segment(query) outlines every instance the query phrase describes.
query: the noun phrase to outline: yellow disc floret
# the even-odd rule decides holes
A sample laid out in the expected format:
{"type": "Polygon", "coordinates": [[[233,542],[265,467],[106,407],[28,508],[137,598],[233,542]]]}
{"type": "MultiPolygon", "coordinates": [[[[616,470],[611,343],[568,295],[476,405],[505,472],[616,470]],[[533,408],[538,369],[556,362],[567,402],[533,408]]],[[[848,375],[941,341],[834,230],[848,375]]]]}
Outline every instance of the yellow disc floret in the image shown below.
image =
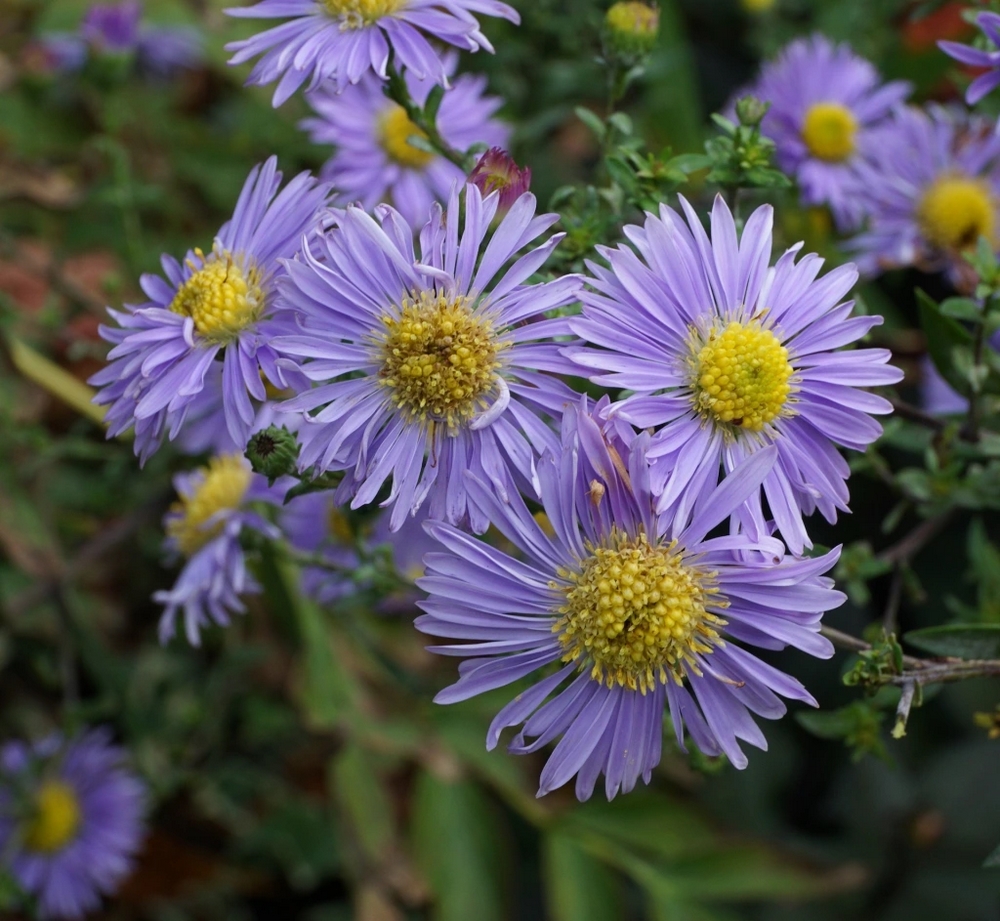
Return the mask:
{"type": "Polygon", "coordinates": [[[420,170],[426,168],[435,156],[410,144],[408,139],[414,136],[426,139],[427,135],[413,123],[403,108],[394,102],[379,119],[378,128],[379,141],[390,160],[404,167],[420,170]]]}
{"type": "Polygon", "coordinates": [[[706,608],[725,608],[728,604],[719,594],[712,575],[686,562],[675,541],[661,546],[651,546],[643,532],[633,538],[615,529],[603,546],[593,548],[576,573],[570,573],[565,605],[558,610],[561,616],[553,627],[565,651],[563,659],[589,665],[591,677],[611,687],[620,686],[645,693],[671,676],[679,684],[687,673],[701,674],[695,655],[711,653],[720,640],[718,631],[726,622],[706,608]]]}
{"type": "Polygon", "coordinates": [[[705,339],[697,339],[694,346],[692,387],[694,408],[706,419],[729,426],[757,432],[780,415],[785,408],[792,389],[790,381],[793,371],[785,348],[771,330],[764,328],[757,319],[746,322],[731,321],[720,331],[713,328],[705,339]]]}
{"type": "Polygon", "coordinates": [[[405,5],[405,0],[319,0],[330,15],[341,20],[341,29],[356,29],[372,25],[380,19],[394,14],[405,5]]]}
{"type": "Polygon", "coordinates": [[[485,397],[495,388],[500,352],[507,345],[498,340],[489,318],[470,311],[467,298],[422,291],[412,298],[405,298],[397,315],[384,315],[379,353],[382,365],[379,375],[381,384],[389,390],[392,402],[414,421],[445,423],[450,430],[470,421],[487,403],[485,397]]]}
{"type": "Polygon", "coordinates": [[[169,310],[184,316],[190,316],[199,335],[211,342],[224,344],[236,338],[240,332],[259,320],[264,312],[265,298],[260,286],[260,272],[254,267],[245,267],[229,253],[214,251],[206,258],[201,250],[195,250],[201,266],[192,261],[188,264],[195,269],[194,274],[182,284],[169,306],[169,310]]]}
{"type": "Polygon", "coordinates": [[[48,780],[41,783],[34,797],[34,809],[24,828],[23,839],[25,848],[30,851],[47,854],[51,854],[61,850],[74,839],[80,827],[82,816],[77,794],[71,786],[61,780],[48,780]]]}
{"type": "Polygon", "coordinates": [[[992,243],[995,239],[996,202],[990,188],[982,180],[956,175],[948,175],[938,179],[929,186],[922,196],[916,211],[917,222],[924,237],[931,245],[944,249],[963,249],[974,246],[980,236],[984,236],[992,243]]]}
{"type": "Polygon", "coordinates": [[[200,468],[201,481],[190,496],[181,498],[171,509],[177,514],[167,522],[167,534],[175,539],[183,555],[190,556],[221,532],[224,521],[210,521],[221,512],[238,508],[243,500],[251,481],[251,471],[240,454],[230,454],[212,458],[207,467],[200,468]]]}
{"type": "Polygon", "coordinates": [[[802,138],[813,157],[830,162],[840,162],[848,158],[855,150],[855,138],[858,126],[857,121],[850,109],[840,103],[830,102],[819,102],[810,106],[806,113],[802,130],[802,138]]]}

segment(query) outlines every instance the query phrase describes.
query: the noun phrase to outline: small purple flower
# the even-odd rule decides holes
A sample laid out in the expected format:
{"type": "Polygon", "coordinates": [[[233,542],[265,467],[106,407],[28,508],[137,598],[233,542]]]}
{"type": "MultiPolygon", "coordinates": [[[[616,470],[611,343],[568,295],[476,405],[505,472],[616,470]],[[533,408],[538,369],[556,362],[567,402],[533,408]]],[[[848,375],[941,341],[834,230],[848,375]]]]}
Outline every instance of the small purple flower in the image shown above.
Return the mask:
{"type": "MultiPolygon", "coordinates": [[[[817,509],[832,523],[848,503],[848,466],[836,448],[838,444],[862,451],[881,434],[881,427],[869,414],[890,412],[889,401],[856,388],[897,382],[902,376],[883,349],[835,350],[862,337],[882,319],[877,316],[851,317],[853,302],[841,302],[858,278],[853,265],[839,266],[817,280],[823,259],[810,253],[796,263],[801,244],[786,251],[772,269],[772,207],[760,206],[749,218],[739,238],[728,206],[717,196],[712,213],[710,238],[689,203],[680,198],[687,220],[665,205],[640,226],[626,226],[625,234],[634,247],[598,248],[610,268],[591,263],[593,291],[583,293],[584,313],[570,324],[579,337],[599,348],[570,349],[571,358],[594,372],[593,382],[634,392],[608,411],[640,428],[656,428],[649,451],[654,487],[663,509],[677,504],[683,516],[705,487],[769,444],[776,447],[778,459],[763,481],[763,493],[786,543],[796,555],[811,545],[802,517],[817,509]]],[[[762,521],[760,495],[750,498],[751,519],[762,521]]]]}
{"type": "Polygon", "coordinates": [[[253,6],[227,9],[227,15],[256,19],[286,19],[284,23],[244,40],[231,43],[225,49],[234,53],[229,63],[235,65],[261,55],[246,82],[250,85],[263,85],[279,80],[273,99],[274,107],[282,104],[308,79],[310,91],[329,79],[340,89],[372,72],[385,81],[390,53],[397,68],[403,68],[417,78],[448,86],[448,72],[440,55],[428,41],[429,37],[468,51],[493,50],[473,14],[501,17],[518,24],[520,15],[511,7],[497,0],[263,0],[253,6]]]}
{"type": "Polygon", "coordinates": [[[90,46],[103,53],[131,53],[137,45],[142,8],[138,0],[125,0],[120,3],[94,4],[89,8],[80,25],[80,35],[90,46]]]}
{"type": "Polygon", "coordinates": [[[474,167],[468,178],[469,183],[474,184],[485,196],[495,191],[500,195],[500,212],[505,213],[517,198],[529,191],[531,180],[531,171],[529,167],[520,168],[510,155],[504,150],[498,147],[492,147],[483,154],[474,167]]]}
{"type": "Polygon", "coordinates": [[[971,106],[977,103],[1000,84],[1000,15],[993,12],[980,12],[976,18],[977,23],[993,50],[987,51],[950,41],[938,41],[939,48],[951,57],[967,65],[978,68],[986,68],[987,72],[980,75],[971,83],[966,92],[966,102],[971,106]]]}
{"type": "Polygon", "coordinates": [[[119,326],[101,328],[102,337],[113,343],[108,366],[90,379],[101,388],[94,402],[108,405],[109,438],[135,426],[135,451],[144,462],[158,447],[164,435],[176,438],[189,412],[208,383],[216,357],[222,355],[223,404],[227,428],[235,445],[244,446],[256,416],[251,400],[266,400],[265,381],[282,390],[291,385],[269,341],[289,323],[273,309],[272,296],[276,280],[284,273],[279,260],[296,254],[303,235],[320,226],[331,189],[303,172],[279,193],[281,178],[274,156],[250,172],[231,219],[220,230],[211,253],[189,252],[183,265],[167,255],[161,260],[166,279],[147,273],[140,282],[150,301],[118,311],[109,310],[119,326]]]}
{"type": "Polygon", "coordinates": [[[838,560],[839,549],[813,559],[784,558],[782,542],[764,535],[755,540],[738,531],[714,539],[707,536],[757,490],[776,459],[773,446],[748,457],[720,485],[701,488],[685,514],[657,513],[646,464],[647,433],[629,443],[602,429],[585,411],[565,413],[561,451],[544,454],[538,468],[546,522],[540,523],[516,493],[503,501],[486,482],[470,477],[469,488],[499,531],[521,552],[518,559],[445,523],[432,521],[425,526],[447,551],[425,556],[428,575],[417,583],[429,594],[415,625],[426,634],[469,642],[430,647],[435,653],[463,657],[459,681],[436,696],[438,703],[453,703],[502,687],[554,665],[499,712],[487,733],[487,748],[494,748],[504,727],[524,724],[508,749],[517,754],[533,753],[560,737],[540,776],[539,796],[576,778],[576,797],[588,799],[601,772],[609,799],[649,778],[660,758],[664,710],[668,708],[680,746],[686,734],[707,755],[725,754],[738,769],[747,764],[739,739],[766,750],[767,742],[751,715],[774,719],[786,712],[778,695],[816,705],[800,682],[755,657],[744,644],[770,650],[793,646],[821,658],[832,656],[833,647],[819,632],[821,615],[845,599],[823,575],[838,560]]]}
{"type": "Polygon", "coordinates": [[[180,498],[165,518],[168,554],[186,560],[172,590],[156,592],[153,599],[165,606],[159,629],[160,641],[166,643],[175,633],[178,614],[183,613],[186,637],[192,645],[200,645],[200,630],[211,623],[227,627],[232,612],[242,613],[246,610],[239,596],[259,592],[260,588],[247,569],[245,554],[239,540],[245,527],[269,539],[280,539],[280,531],[248,506],[252,501],[280,502],[278,492],[267,487],[266,479],[251,472],[248,462],[238,453],[211,458],[207,467],[175,477],[175,486],[180,498]]]}
{"type": "Polygon", "coordinates": [[[336,496],[358,508],[374,501],[389,478],[393,486],[383,505],[393,505],[390,528],[396,530],[427,501],[430,515],[456,523],[467,519],[481,532],[490,522],[467,500],[464,472],[473,469],[505,496],[517,485],[536,490],[535,456],[555,439],[541,414],[558,417],[573,393],[549,372],[572,372],[573,364],[562,358],[551,337],[570,334],[565,318],[545,319],[545,313],[573,302],[581,285],[574,275],[539,284],[524,284],[541,266],[563,235],[556,235],[504,268],[511,258],[555,223],[557,215],[535,216],[535,198],[524,194],[491,233],[500,198],[495,193],[484,198],[474,186],[466,186],[462,206],[456,189],[444,214],[438,204],[420,233],[420,252],[415,254],[412,227],[390,206],[377,207],[378,222],[355,206],[337,215],[337,226],[287,266],[288,275],[281,288],[284,305],[300,314],[301,334],[275,339],[277,349],[308,362],[302,366],[306,376],[320,385],[285,404],[288,411],[309,412],[300,430],[302,468],[347,471],[336,496]]]}
{"type": "Polygon", "coordinates": [[[882,84],[875,68],[845,45],[835,45],[819,34],[790,43],[774,62],[766,64],[750,93],[771,105],[760,126],[763,134],[775,141],[777,162],[782,170],[797,179],[804,204],[812,205],[828,204],[840,229],[856,228],[864,214],[865,193],[858,182],[856,168],[866,135],[910,94],[910,84],[898,81],[882,84]]]}
{"type": "Polygon", "coordinates": [[[911,265],[928,272],[946,270],[959,285],[970,270],[961,254],[976,247],[979,237],[984,236],[997,248],[1000,228],[1000,137],[989,120],[968,116],[964,111],[907,107],[901,109],[866,141],[865,162],[860,171],[868,203],[869,219],[866,229],[846,244],[863,276],[873,276],[888,269],[911,265]]]}
{"type": "Polygon", "coordinates": [[[5,743],[0,750],[0,850],[18,884],[36,899],[40,919],[77,919],[99,908],[102,895],[112,895],[129,873],[146,832],[144,821],[145,786],[127,766],[127,752],[111,743],[107,730],[90,730],[65,743],[57,735],[32,745],[17,741],[5,743]]]}

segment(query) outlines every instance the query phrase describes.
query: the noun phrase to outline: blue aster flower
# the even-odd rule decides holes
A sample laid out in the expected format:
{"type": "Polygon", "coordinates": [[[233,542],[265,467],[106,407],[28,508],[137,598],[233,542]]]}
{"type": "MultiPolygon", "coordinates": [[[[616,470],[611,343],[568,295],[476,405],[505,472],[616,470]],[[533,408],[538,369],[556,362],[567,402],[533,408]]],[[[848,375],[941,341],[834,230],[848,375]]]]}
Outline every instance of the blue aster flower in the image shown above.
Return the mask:
{"type": "Polygon", "coordinates": [[[819,632],[821,615],[845,599],[823,575],[837,561],[839,549],[813,559],[785,558],[781,542],[765,535],[754,539],[738,530],[721,537],[707,537],[758,488],[777,458],[773,446],[747,457],[719,486],[705,486],[684,515],[658,513],[647,464],[648,433],[626,442],[585,413],[565,414],[562,449],[544,456],[538,467],[546,522],[539,522],[517,494],[503,502],[486,483],[469,475],[469,488],[499,531],[521,552],[517,558],[440,521],[425,525],[445,550],[424,557],[428,575],[417,583],[429,594],[415,625],[427,634],[466,642],[431,647],[431,651],[463,658],[458,682],[437,695],[437,703],[453,703],[540,673],[533,685],[521,691],[491,722],[486,747],[494,748],[504,727],[522,725],[509,747],[516,754],[533,752],[559,739],[540,776],[539,796],[575,779],[577,797],[586,800],[603,772],[608,799],[647,781],[660,758],[664,709],[668,709],[681,747],[686,735],[704,754],[725,755],[739,769],[748,764],[739,740],[766,749],[766,740],[751,715],[774,719],[786,712],[780,697],[816,704],[799,682],[757,658],[746,646],[777,650],[790,645],[819,657],[831,656],[834,648],[819,632]]]}
{"type": "MultiPolygon", "coordinates": [[[[853,265],[840,266],[817,279],[823,260],[812,253],[796,261],[801,244],[791,248],[770,268],[773,214],[770,205],[757,208],[738,237],[732,215],[721,198],[715,199],[709,237],[689,203],[680,199],[687,219],[664,205],[641,226],[628,225],[624,232],[634,247],[598,248],[610,268],[590,263],[592,291],[583,293],[584,313],[570,325],[583,340],[599,348],[573,349],[570,356],[600,384],[634,392],[608,411],[641,428],[656,428],[649,452],[661,508],[677,504],[683,513],[706,484],[715,484],[722,470],[733,471],[744,458],[773,444],[778,456],[761,489],[785,541],[796,555],[811,545],[801,516],[817,509],[831,522],[848,506],[848,467],[836,446],[864,450],[882,430],[869,414],[890,412],[889,401],[857,388],[898,382],[902,376],[883,349],[836,350],[857,341],[882,319],[876,316],[851,317],[852,303],[843,301],[858,277],[853,265]]],[[[751,497],[746,524],[763,521],[759,495],[751,497]]]]}
{"type": "Polygon", "coordinates": [[[251,502],[280,502],[280,490],[268,488],[265,478],[252,473],[247,461],[239,453],[212,457],[207,466],[175,477],[175,486],[180,498],[165,517],[166,546],[169,556],[185,560],[182,569],[172,589],[155,592],[153,599],[165,607],[159,626],[160,641],[166,642],[175,635],[178,616],[183,615],[186,637],[192,645],[200,645],[200,630],[211,624],[227,627],[232,613],[242,613],[246,610],[240,596],[260,592],[260,587],[249,571],[241,539],[245,528],[271,540],[280,538],[281,532],[252,508],[251,502]]]}
{"type": "Polygon", "coordinates": [[[227,9],[228,15],[256,19],[283,19],[287,21],[247,39],[228,44],[225,49],[235,53],[229,63],[236,65],[261,55],[246,83],[261,86],[279,80],[273,99],[274,106],[279,106],[309,79],[309,90],[331,80],[339,89],[371,72],[385,81],[391,53],[396,66],[404,68],[415,77],[448,86],[448,73],[440,55],[430,43],[428,37],[468,51],[494,50],[480,29],[474,14],[501,17],[518,24],[520,18],[514,8],[497,0],[265,0],[252,6],[227,9]]]}
{"type": "Polygon", "coordinates": [[[161,259],[165,278],[147,273],[140,283],[150,301],[111,313],[119,326],[101,328],[101,335],[115,346],[109,353],[109,365],[89,380],[101,388],[94,402],[108,405],[109,438],[135,427],[135,450],[143,461],[155,451],[165,435],[175,439],[209,378],[216,359],[221,357],[225,423],[235,444],[245,446],[255,415],[252,400],[266,400],[266,383],[283,390],[292,384],[268,341],[288,323],[275,312],[272,296],[275,282],[283,272],[279,259],[296,254],[303,235],[320,225],[331,190],[303,172],[279,192],[281,177],[274,157],[250,172],[231,219],[220,230],[211,253],[189,252],[183,265],[168,255],[161,259]]]}
{"type": "Polygon", "coordinates": [[[791,42],[774,61],[764,65],[757,83],[749,91],[771,105],[761,125],[762,133],[775,142],[777,161],[781,169],[796,179],[804,204],[829,206],[840,229],[856,228],[864,214],[865,194],[859,183],[856,169],[866,135],[909,95],[912,86],[899,80],[883,84],[875,68],[844,44],[835,45],[819,34],[791,42]]]}
{"type": "Polygon", "coordinates": [[[977,103],[1000,84],[1000,15],[993,12],[980,12],[975,20],[982,31],[986,41],[992,46],[992,50],[985,50],[950,41],[939,41],[938,46],[948,55],[964,64],[978,68],[985,68],[986,72],[976,77],[966,91],[966,102],[971,106],[977,103]]]}
{"type": "Polygon", "coordinates": [[[558,416],[572,392],[549,372],[573,371],[573,364],[562,357],[551,337],[570,334],[566,319],[545,319],[545,313],[575,301],[581,284],[575,275],[533,285],[524,283],[539,269],[563,235],[559,234],[504,266],[557,220],[557,214],[535,216],[535,196],[523,194],[491,232],[498,205],[497,192],[484,198],[475,186],[467,186],[461,200],[456,189],[444,214],[438,204],[420,233],[419,256],[414,250],[414,231],[396,210],[382,205],[376,220],[355,206],[337,215],[337,227],[315,241],[299,260],[287,263],[287,278],[281,282],[282,302],[300,316],[301,334],[276,338],[274,347],[305,362],[301,369],[317,386],[284,405],[288,411],[308,413],[299,429],[302,469],[346,471],[336,498],[357,508],[373,502],[390,477],[393,531],[428,502],[428,514],[454,522],[469,520],[476,531],[486,529],[489,521],[467,501],[463,473],[472,468],[504,495],[517,484],[536,489],[535,456],[555,438],[541,415],[558,416]]]}
{"type": "Polygon", "coordinates": [[[89,730],[66,742],[56,735],[31,745],[16,740],[0,746],[0,852],[19,886],[37,900],[38,916],[43,919],[77,919],[99,908],[102,895],[112,895],[128,875],[145,835],[144,810],[146,787],[127,765],[127,753],[111,743],[109,731],[89,730]]]}

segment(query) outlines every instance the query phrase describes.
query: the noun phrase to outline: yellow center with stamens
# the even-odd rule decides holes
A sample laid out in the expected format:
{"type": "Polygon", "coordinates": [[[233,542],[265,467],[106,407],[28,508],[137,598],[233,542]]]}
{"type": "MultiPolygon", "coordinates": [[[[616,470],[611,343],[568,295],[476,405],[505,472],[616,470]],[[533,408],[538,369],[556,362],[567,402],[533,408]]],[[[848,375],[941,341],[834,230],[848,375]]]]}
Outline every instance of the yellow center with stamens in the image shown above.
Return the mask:
{"type": "Polygon", "coordinates": [[[249,487],[252,475],[241,454],[231,454],[212,458],[207,467],[201,468],[202,480],[190,496],[181,498],[171,509],[178,514],[167,522],[167,533],[176,540],[179,548],[184,555],[191,556],[222,531],[224,523],[220,521],[209,523],[213,517],[224,511],[239,508],[249,487]]]}
{"type": "Polygon", "coordinates": [[[992,243],[995,238],[996,205],[993,194],[987,184],[980,180],[961,176],[951,175],[939,178],[927,188],[918,204],[916,211],[917,222],[924,237],[933,246],[944,249],[963,249],[974,246],[980,236],[984,236],[992,243]]]}
{"type": "Polygon", "coordinates": [[[725,608],[728,603],[719,595],[712,573],[702,571],[687,562],[675,542],[652,547],[643,533],[633,538],[615,529],[604,545],[593,548],[577,572],[569,574],[570,585],[564,588],[567,602],[558,610],[561,616],[553,627],[565,651],[562,659],[590,666],[590,677],[611,687],[620,686],[645,693],[671,677],[679,684],[687,673],[701,674],[696,656],[709,653],[721,642],[718,631],[726,622],[706,608],[725,608]]]}
{"type": "Polygon", "coordinates": [[[758,320],[746,322],[731,321],[721,331],[711,330],[706,341],[699,340],[694,347],[692,385],[694,407],[705,419],[726,425],[757,432],[780,415],[785,408],[792,390],[790,379],[794,371],[788,359],[788,352],[771,330],[762,327],[758,320]]]}
{"type": "Polygon", "coordinates": [[[830,162],[840,162],[848,158],[855,150],[855,138],[858,127],[857,121],[851,110],[842,104],[830,102],[822,102],[811,105],[806,113],[802,130],[802,138],[813,157],[830,162]]]}
{"type": "Polygon", "coordinates": [[[33,814],[24,828],[24,846],[29,851],[50,854],[61,850],[75,838],[81,823],[82,815],[78,797],[71,786],[60,780],[50,780],[42,783],[35,794],[33,814]]]}
{"type": "Polygon", "coordinates": [[[259,320],[264,312],[265,298],[260,286],[260,271],[254,267],[244,267],[231,254],[214,252],[206,259],[200,249],[195,251],[202,264],[180,287],[169,306],[170,311],[193,318],[196,333],[211,342],[224,344],[236,338],[240,332],[259,320]]]}
{"type": "Polygon", "coordinates": [[[423,291],[412,298],[405,298],[397,315],[386,314],[382,319],[384,329],[379,349],[381,362],[380,383],[388,389],[392,402],[413,421],[445,423],[452,430],[467,422],[488,404],[485,398],[495,387],[500,353],[508,344],[499,341],[489,318],[471,311],[468,298],[423,291]]]}
{"type": "Polygon", "coordinates": [[[320,0],[321,4],[330,15],[341,20],[341,29],[355,29],[369,26],[384,17],[392,15],[405,6],[406,0],[320,0]]]}
{"type": "Polygon", "coordinates": [[[434,155],[409,143],[409,139],[414,136],[426,139],[427,135],[413,123],[403,108],[397,104],[393,104],[379,117],[378,128],[379,142],[390,160],[404,167],[420,170],[425,168],[434,159],[434,155]]]}

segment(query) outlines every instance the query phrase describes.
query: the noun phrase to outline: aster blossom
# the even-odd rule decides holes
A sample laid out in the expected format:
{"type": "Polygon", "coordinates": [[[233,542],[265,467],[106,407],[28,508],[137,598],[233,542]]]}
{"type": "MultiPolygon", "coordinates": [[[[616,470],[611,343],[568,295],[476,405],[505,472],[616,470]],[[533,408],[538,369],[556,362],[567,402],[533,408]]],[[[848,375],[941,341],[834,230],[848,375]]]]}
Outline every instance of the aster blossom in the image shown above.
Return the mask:
{"type": "Polygon", "coordinates": [[[873,276],[887,269],[912,265],[924,271],[946,270],[959,286],[970,271],[961,254],[974,248],[979,238],[985,236],[996,250],[1000,201],[1000,139],[991,120],[969,116],[966,112],[933,107],[926,110],[909,107],[897,111],[890,121],[871,136],[862,175],[868,200],[869,220],[866,229],[846,244],[863,275],[873,276]]]}
{"type": "MultiPolygon", "coordinates": [[[[381,80],[369,73],[357,84],[337,92],[328,83],[306,96],[317,116],[299,123],[315,143],[336,145],[336,150],[321,170],[321,177],[333,183],[344,201],[357,201],[369,212],[378,203],[392,204],[410,224],[424,223],[434,201],[446,203],[453,185],[464,181],[464,171],[445,157],[412,146],[407,139],[423,135],[401,106],[384,96],[381,80]]],[[[477,143],[505,145],[509,131],[492,117],[503,101],[496,97],[485,95],[486,77],[462,73],[444,93],[434,121],[443,140],[451,147],[462,152],[477,143]]],[[[429,80],[418,80],[408,71],[406,81],[410,97],[422,108],[434,84],[429,80]]],[[[445,58],[449,76],[454,70],[458,55],[449,55],[445,58]]]]}
{"type": "Polygon", "coordinates": [[[228,44],[225,50],[235,52],[229,63],[235,65],[261,56],[247,80],[247,85],[263,85],[278,81],[273,98],[274,107],[281,105],[305,82],[310,90],[329,80],[339,89],[358,81],[369,72],[386,81],[389,58],[417,78],[448,86],[448,69],[428,37],[467,51],[493,50],[474,14],[501,17],[518,24],[520,18],[514,8],[497,0],[265,0],[252,6],[226,9],[229,16],[257,19],[286,19],[283,23],[247,39],[228,44]]]}
{"type": "Polygon", "coordinates": [[[166,548],[169,556],[183,560],[183,566],[173,588],[154,593],[153,599],[165,607],[159,626],[160,641],[165,643],[175,635],[178,617],[183,617],[185,635],[192,645],[200,645],[200,630],[211,624],[227,627],[232,613],[243,613],[246,608],[240,596],[259,593],[260,587],[247,568],[246,554],[241,544],[242,532],[251,531],[271,540],[280,538],[280,531],[253,509],[251,502],[278,502],[280,490],[268,488],[266,479],[252,472],[247,461],[239,453],[212,457],[207,466],[176,476],[174,482],[179,498],[165,518],[166,548]]]}
{"type": "Polygon", "coordinates": [[[725,754],[738,769],[748,764],[739,740],[766,749],[766,741],[751,714],[774,719],[786,712],[778,695],[816,705],[800,682],[761,661],[743,645],[775,650],[791,645],[818,657],[832,656],[833,646],[818,633],[821,615],[845,599],[823,575],[837,560],[839,549],[813,559],[790,559],[777,539],[734,532],[727,536],[707,538],[759,485],[776,458],[773,446],[746,459],[720,486],[704,487],[687,514],[657,513],[647,462],[648,433],[623,441],[620,427],[605,429],[582,409],[565,413],[562,446],[538,462],[546,529],[518,496],[500,502],[488,485],[470,476],[470,486],[500,532],[521,552],[518,559],[440,521],[425,525],[445,550],[424,557],[428,575],[417,584],[429,594],[415,625],[427,634],[466,642],[431,647],[432,652],[463,657],[459,681],[436,696],[437,703],[454,703],[542,672],[541,677],[500,711],[488,729],[487,748],[494,748],[504,727],[523,724],[508,750],[528,754],[560,738],[540,775],[539,796],[576,778],[576,796],[586,800],[603,772],[608,799],[648,779],[661,756],[663,710],[669,710],[679,746],[687,737],[706,755],[725,754]]]}
{"type": "Polygon", "coordinates": [[[533,285],[524,283],[540,268],[563,235],[554,235],[504,268],[507,262],[557,221],[557,215],[535,215],[536,201],[530,193],[520,197],[494,230],[490,229],[500,201],[496,192],[485,197],[472,185],[453,193],[445,213],[436,204],[419,238],[419,257],[414,249],[412,228],[394,208],[380,206],[377,221],[357,207],[349,207],[337,218],[337,226],[319,239],[296,262],[289,262],[281,290],[284,304],[299,315],[302,334],[277,338],[274,346],[294,358],[307,360],[301,370],[317,385],[284,405],[289,412],[307,413],[299,430],[302,468],[346,471],[336,497],[357,508],[372,502],[390,477],[393,531],[428,501],[428,514],[454,522],[468,520],[476,530],[486,529],[489,521],[468,502],[462,473],[473,468],[505,495],[516,485],[535,489],[534,458],[554,437],[541,415],[558,416],[572,392],[551,374],[573,370],[551,339],[571,332],[564,318],[544,319],[545,313],[573,302],[581,285],[575,275],[533,285]]]}
{"type": "Polygon", "coordinates": [[[220,229],[211,252],[190,251],[183,264],[166,254],[161,261],[165,278],[147,273],[140,282],[149,301],[110,312],[118,327],[101,327],[101,336],[113,344],[108,366],[89,380],[101,388],[93,402],[107,405],[108,438],[135,427],[135,450],[143,461],[157,449],[164,436],[176,438],[199,395],[211,382],[211,370],[217,357],[222,359],[223,404],[228,432],[236,445],[244,446],[256,415],[251,400],[266,400],[266,383],[283,390],[291,385],[268,341],[285,322],[273,311],[272,288],[283,271],[279,260],[297,253],[302,236],[320,225],[331,189],[303,172],[279,192],[281,175],[273,157],[249,173],[231,219],[220,229]]]}
{"type": "Polygon", "coordinates": [[[986,72],[976,77],[966,91],[966,101],[971,107],[1000,85],[1000,14],[984,11],[977,14],[976,21],[992,50],[985,50],[950,41],[938,41],[938,47],[948,55],[962,63],[977,68],[985,68],[986,72]]]}
{"type": "Polygon", "coordinates": [[[102,895],[112,895],[129,873],[145,835],[144,810],[146,787],[127,765],[127,752],[112,743],[106,730],[89,730],[68,741],[55,734],[32,745],[17,740],[0,746],[0,851],[19,886],[37,899],[38,917],[45,919],[78,919],[99,907],[102,895]]]}
{"type": "MultiPolygon", "coordinates": [[[[717,196],[711,215],[711,237],[687,201],[680,199],[686,218],[664,205],[641,226],[625,226],[625,235],[635,247],[597,248],[610,267],[590,263],[592,289],[582,294],[583,314],[570,325],[583,340],[599,348],[571,349],[571,356],[600,385],[634,391],[607,411],[636,426],[657,429],[649,448],[653,481],[662,509],[676,504],[683,513],[703,488],[753,454],[773,444],[778,458],[763,481],[762,492],[786,543],[797,554],[811,545],[802,517],[817,509],[832,523],[848,503],[848,466],[837,450],[838,444],[863,451],[882,431],[869,414],[890,412],[888,400],[856,388],[897,382],[903,375],[887,362],[891,353],[882,349],[835,350],[861,338],[882,319],[876,316],[851,317],[853,302],[842,301],[858,278],[853,265],[843,265],[816,279],[824,260],[812,253],[795,261],[802,244],[790,248],[770,267],[773,213],[770,206],[761,206],[750,216],[740,238],[727,205],[717,196]]],[[[748,500],[748,521],[763,522],[759,493],[748,500]]]]}
{"type": "Polygon", "coordinates": [[[804,204],[829,206],[840,229],[856,228],[864,214],[865,194],[858,181],[857,169],[866,137],[910,94],[910,84],[899,81],[883,83],[872,64],[855,54],[847,44],[835,45],[819,34],[791,42],[773,62],[765,64],[757,82],[749,91],[771,105],[761,123],[761,132],[774,141],[776,160],[782,170],[797,180],[804,204]]]}

